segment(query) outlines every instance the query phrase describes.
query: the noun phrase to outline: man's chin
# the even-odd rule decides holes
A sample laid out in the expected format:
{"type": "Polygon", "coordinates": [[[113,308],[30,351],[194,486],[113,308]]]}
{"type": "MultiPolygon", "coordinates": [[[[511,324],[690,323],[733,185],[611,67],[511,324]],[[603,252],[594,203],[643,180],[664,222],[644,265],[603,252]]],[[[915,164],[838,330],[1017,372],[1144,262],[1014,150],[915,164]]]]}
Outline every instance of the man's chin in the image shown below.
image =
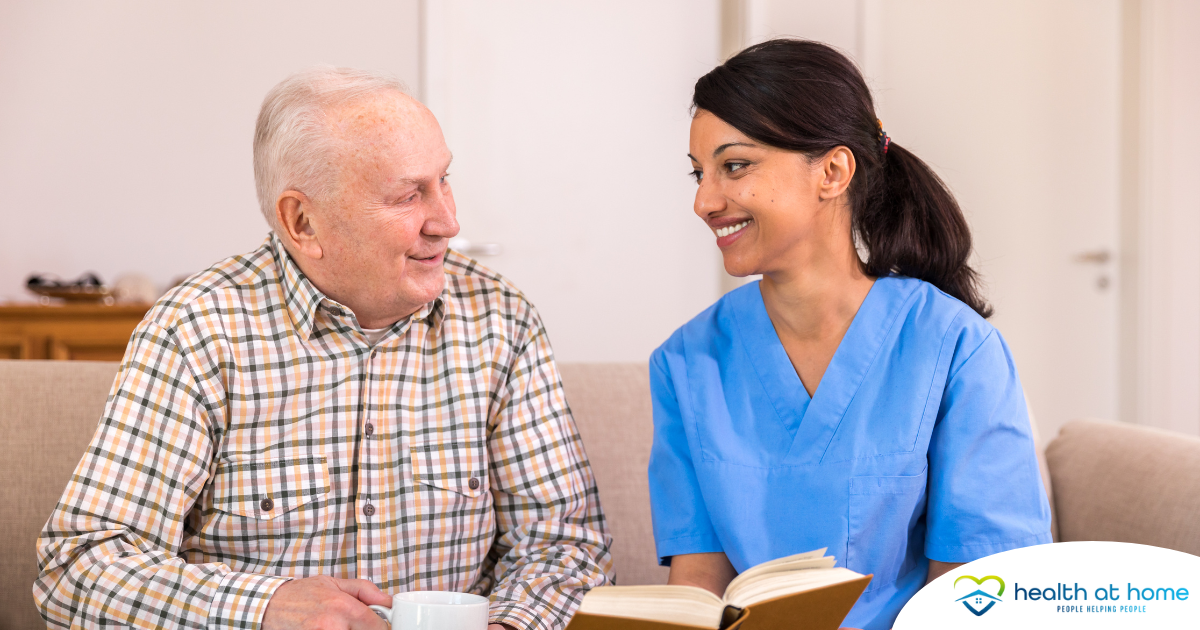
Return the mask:
{"type": "Polygon", "coordinates": [[[436,278],[407,278],[401,283],[402,290],[401,292],[408,302],[423,305],[436,299],[443,291],[445,284],[444,274],[439,273],[436,278]]]}

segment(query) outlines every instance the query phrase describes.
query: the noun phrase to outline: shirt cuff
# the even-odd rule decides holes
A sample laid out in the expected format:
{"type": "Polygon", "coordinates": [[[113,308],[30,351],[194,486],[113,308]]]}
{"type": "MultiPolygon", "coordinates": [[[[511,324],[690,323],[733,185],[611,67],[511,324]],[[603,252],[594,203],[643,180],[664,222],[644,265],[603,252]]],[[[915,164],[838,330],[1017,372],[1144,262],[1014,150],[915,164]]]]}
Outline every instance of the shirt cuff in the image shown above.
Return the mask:
{"type": "Polygon", "coordinates": [[[262,620],[269,600],[277,589],[292,578],[231,572],[223,576],[210,607],[206,626],[208,630],[243,628],[256,629],[261,627],[262,620]]]}
{"type": "Polygon", "coordinates": [[[489,623],[505,624],[519,630],[551,630],[541,617],[532,607],[516,602],[507,601],[503,602],[493,602],[489,610],[489,623]]]}

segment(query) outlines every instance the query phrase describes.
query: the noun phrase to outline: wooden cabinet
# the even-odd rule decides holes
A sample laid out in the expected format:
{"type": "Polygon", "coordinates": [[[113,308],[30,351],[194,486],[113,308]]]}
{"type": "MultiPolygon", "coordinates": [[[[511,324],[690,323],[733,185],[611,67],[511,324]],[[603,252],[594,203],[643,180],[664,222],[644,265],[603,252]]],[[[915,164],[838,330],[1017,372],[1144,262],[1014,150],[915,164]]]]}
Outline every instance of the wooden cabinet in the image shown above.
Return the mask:
{"type": "Polygon", "coordinates": [[[123,356],[132,332],[150,308],[150,304],[105,305],[93,304],[66,304],[49,306],[33,305],[16,305],[0,306],[0,359],[33,359],[119,361],[123,356]]]}

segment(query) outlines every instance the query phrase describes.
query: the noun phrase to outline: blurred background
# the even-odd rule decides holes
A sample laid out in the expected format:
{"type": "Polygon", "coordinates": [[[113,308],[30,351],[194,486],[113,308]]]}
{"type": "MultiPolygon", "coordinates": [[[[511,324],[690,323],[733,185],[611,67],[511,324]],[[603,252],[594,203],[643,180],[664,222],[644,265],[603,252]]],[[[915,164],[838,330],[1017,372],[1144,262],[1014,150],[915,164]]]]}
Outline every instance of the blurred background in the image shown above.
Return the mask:
{"type": "Polygon", "coordinates": [[[98,321],[119,310],[135,322],[150,300],[180,278],[258,246],[268,233],[255,201],[250,139],[264,92],[288,74],[320,62],[393,72],[438,115],[455,158],[451,171],[466,250],[522,287],[544,316],[558,358],[568,361],[643,361],[672,331],[740,282],[725,275],[709,230],[693,215],[687,144],[691,87],[698,77],[743,46],[782,34],[825,41],[854,58],[870,82],[888,135],[929,162],[955,192],[974,230],[976,263],[997,313],[992,321],[1008,339],[1043,437],[1049,438],[1069,419],[1087,417],[1144,424],[1200,436],[1200,201],[1193,190],[1200,168],[1200,2],[1189,0],[616,0],[568,3],[540,0],[149,1],[0,0],[0,354],[14,358],[104,358],[124,341],[97,342],[98,321]],[[84,306],[65,332],[30,332],[49,316],[24,283],[31,274],[50,274],[69,281],[89,271],[122,290],[114,307],[84,306]]]}

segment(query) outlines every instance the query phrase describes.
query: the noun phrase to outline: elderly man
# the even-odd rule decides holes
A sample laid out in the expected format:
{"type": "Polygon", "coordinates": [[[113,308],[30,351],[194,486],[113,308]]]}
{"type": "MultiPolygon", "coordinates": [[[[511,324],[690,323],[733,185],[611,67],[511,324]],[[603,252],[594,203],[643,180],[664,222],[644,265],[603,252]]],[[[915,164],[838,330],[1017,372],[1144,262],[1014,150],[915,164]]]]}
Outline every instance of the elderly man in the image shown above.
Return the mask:
{"type": "Polygon", "coordinates": [[[387,628],[366,605],[391,603],[389,592],[450,589],[491,595],[490,622],[514,628],[557,629],[564,625],[588,588],[611,581],[610,541],[594,481],[561,388],[544,327],[532,305],[510,283],[446,246],[458,230],[447,170],[452,159],[435,117],[391,79],[348,69],[321,68],[290,77],[267,94],[258,121],[253,154],[259,201],[274,232],[257,251],[228,259],[184,282],[160,299],[134,333],[96,434],[38,541],[41,572],[33,593],[51,626],[335,628],[387,628]]]}

